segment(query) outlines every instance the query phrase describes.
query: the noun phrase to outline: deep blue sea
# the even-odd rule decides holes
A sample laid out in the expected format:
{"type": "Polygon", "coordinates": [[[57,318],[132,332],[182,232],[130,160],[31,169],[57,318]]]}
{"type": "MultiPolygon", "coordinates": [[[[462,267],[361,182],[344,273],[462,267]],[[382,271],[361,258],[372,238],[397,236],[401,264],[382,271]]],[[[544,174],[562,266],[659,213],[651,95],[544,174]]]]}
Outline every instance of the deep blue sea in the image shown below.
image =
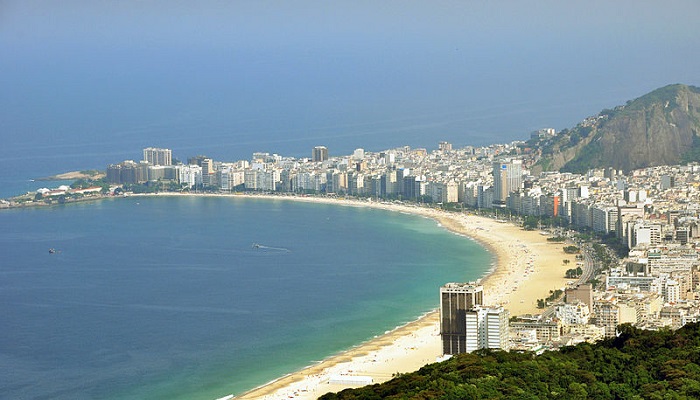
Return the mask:
{"type": "MultiPolygon", "coordinates": [[[[35,182],[39,178],[73,170],[100,169],[126,159],[141,160],[143,147],[169,147],[180,161],[202,153],[218,161],[250,160],[254,151],[309,158],[313,146],[326,145],[331,156],[350,155],[356,147],[376,152],[405,145],[433,150],[443,140],[457,148],[525,140],[533,130],[571,128],[586,117],[672,83],[699,85],[700,43],[697,21],[700,1],[674,0],[659,2],[574,0],[565,2],[475,1],[410,2],[236,1],[5,1],[0,2],[0,199],[68,182],[35,182]]],[[[489,254],[469,240],[450,234],[430,220],[382,211],[277,201],[218,198],[129,198],[40,209],[0,210],[0,398],[45,399],[209,399],[251,388],[378,335],[437,306],[437,287],[448,281],[462,281],[482,276],[492,261],[489,254]]]]}
{"type": "Polygon", "coordinates": [[[335,205],[297,203],[281,200],[228,198],[155,198],[133,197],[45,208],[0,211],[0,327],[0,397],[30,399],[212,399],[231,393],[239,393],[370,339],[437,307],[439,286],[449,281],[465,281],[483,276],[492,262],[490,254],[473,241],[447,232],[432,220],[393,212],[335,205]]]}

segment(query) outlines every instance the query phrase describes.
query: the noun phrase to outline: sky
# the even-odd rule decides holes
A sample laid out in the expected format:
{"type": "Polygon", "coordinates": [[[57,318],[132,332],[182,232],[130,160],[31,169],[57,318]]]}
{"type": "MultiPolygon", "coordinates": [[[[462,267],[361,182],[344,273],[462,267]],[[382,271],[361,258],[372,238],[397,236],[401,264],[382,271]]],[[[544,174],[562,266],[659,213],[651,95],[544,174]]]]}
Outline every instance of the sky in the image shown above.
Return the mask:
{"type": "Polygon", "coordinates": [[[64,1],[0,0],[0,139],[5,145],[0,157],[8,162],[24,161],[84,163],[86,168],[138,157],[142,146],[168,147],[181,157],[201,153],[227,160],[248,159],[253,150],[308,157],[313,146],[326,145],[332,153],[349,153],[358,146],[373,151],[405,145],[434,148],[441,139],[459,146],[498,143],[527,138],[530,131],[546,127],[570,128],[586,117],[671,83],[700,84],[700,29],[697,20],[700,4],[697,0],[644,1],[392,1],[64,1]]]}

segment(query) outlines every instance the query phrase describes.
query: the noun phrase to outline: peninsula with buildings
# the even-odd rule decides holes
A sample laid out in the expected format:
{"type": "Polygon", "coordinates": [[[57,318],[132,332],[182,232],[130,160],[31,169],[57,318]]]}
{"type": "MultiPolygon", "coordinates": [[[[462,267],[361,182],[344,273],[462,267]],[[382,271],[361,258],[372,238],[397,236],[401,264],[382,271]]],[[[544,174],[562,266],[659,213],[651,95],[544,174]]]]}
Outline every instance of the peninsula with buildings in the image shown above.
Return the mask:
{"type": "MultiPolygon", "coordinates": [[[[512,299],[486,294],[481,282],[447,283],[435,291],[440,296],[439,327],[441,354],[448,356],[480,350],[524,350],[539,354],[545,350],[617,338],[627,325],[650,331],[677,329],[700,319],[700,164],[692,158],[700,144],[700,103],[697,88],[673,85],[619,107],[588,118],[571,130],[543,129],[532,133],[529,140],[487,146],[454,148],[449,142],[440,142],[434,151],[406,146],[375,152],[359,148],[349,155],[335,155],[323,145],[312,148],[308,157],[292,157],[261,152],[246,160],[224,161],[197,154],[180,163],[167,148],[143,148],[143,160],[130,160],[108,165],[103,179],[79,179],[70,187],[47,189],[1,202],[0,208],[54,204],[93,198],[153,193],[274,195],[279,197],[348,199],[365,204],[382,204],[425,209],[437,212],[490,218],[496,224],[510,224],[539,235],[571,256],[558,266],[565,284],[536,299],[520,299],[535,304],[533,312],[519,313],[508,311],[519,306],[512,299]],[[665,119],[665,136],[656,137],[657,143],[687,143],[674,164],[658,164],[658,160],[644,154],[645,164],[611,151],[625,152],[625,142],[597,157],[601,143],[615,143],[622,137],[633,141],[636,130],[652,137],[659,118],[665,119]],[[605,166],[606,157],[616,157],[622,164],[605,166]],[[633,126],[615,136],[612,127],[633,126]],[[647,120],[646,130],[639,127],[638,118],[647,120]],[[583,171],[573,172],[582,166],[592,167],[583,171]]],[[[373,382],[370,378],[356,374],[344,379],[349,386],[373,382]]],[[[535,261],[525,258],[524,274],[530,273],[535,261]]]]}

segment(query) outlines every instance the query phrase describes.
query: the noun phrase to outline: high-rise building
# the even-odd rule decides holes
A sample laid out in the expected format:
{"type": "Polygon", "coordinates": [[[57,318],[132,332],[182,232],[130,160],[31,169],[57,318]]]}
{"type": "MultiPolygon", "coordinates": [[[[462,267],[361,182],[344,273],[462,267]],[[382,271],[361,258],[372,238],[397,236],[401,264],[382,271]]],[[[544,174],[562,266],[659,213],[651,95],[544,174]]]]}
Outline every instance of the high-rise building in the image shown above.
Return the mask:
{"type": "Polygon", "coordinates": [[[493,205],[504,206],[507,198],[511,192],[519,190],[522,182],[522,160],[511,160],[507,162],[493,162],[494,194],[493,205]]]}
{"type": "Polygon", "coordinates": [[[313,148],[312,153],[312,161],[315,162],[322,162],[328,160],[328,149],[324,146],[317,146],[313,148]]]}
{"type": "Polygon", "coordinates": [[[148,181],[148,168],[149,164],[144,161],[137,163],[131,160],[127,160],[121,163],[109,165],[107,168],[106,178],[108,183],[119,184],[134,184],[143,183],[148,181]]]}
{"type": "Polygon", "coordinates": [[[475,306],[483,304],[483,286],[471,281],[470,283],[449,283],[440,288],[440,332],[442,340],[443,354],[455,354],[467,352],[467,325],[466,320],[467,312],[473,309],[475,306]]]}
{"type": "Polygon", "coordinates": [[[201,166],[195,165],[183,165],[179,167],[179,179],[181,183],[186,184],[188,188],[196,187],[202,184],[202,170],[201,166]]]}
{"type": "Polygon", "coordinates": [[[215,172],[213,164],[213,160],[209,158],[206,158],[202,160],[201,168],[202,166],[202,183],[206,186],[213,185],[212,181],[216,180],[212,178],[215,176],[215,172]]]}
{"type": "Polygon", "coordinates": [[[465,317],[466,328],[465,331],[465,352],[471,352],[480,349],[496,349],[509,350],[509,312],[502,307],[488,307],[477,305],[467,311],[465,317]]]}
{"type": "Polygon", "coordinates": [[[442,142],[439,142],[439,150],[446,152],[452,151],[452,144],[448,142],[444,141],[440,141],[442,142]]]}
{"type": "Polygon", "coordinates": [[[170,149],[154,148],[151,147],[143,149],[143,160],[148,162],[149,164],[153,165],[168,166],[172,165],[172,153],[170,149]]]}

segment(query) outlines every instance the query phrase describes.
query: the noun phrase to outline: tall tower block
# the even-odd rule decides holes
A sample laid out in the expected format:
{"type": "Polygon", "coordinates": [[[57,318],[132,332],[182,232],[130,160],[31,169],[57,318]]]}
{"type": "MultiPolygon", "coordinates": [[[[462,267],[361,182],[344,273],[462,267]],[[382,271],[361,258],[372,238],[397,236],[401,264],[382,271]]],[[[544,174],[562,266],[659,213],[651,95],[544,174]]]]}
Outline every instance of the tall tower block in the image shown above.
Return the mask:
{"type": "Polygon", "coordinates": [[[313,148],[312,153],[312,161],[315,162],[322,162],[328,160],[328,149],[324,146],[317,146],[313,148]]]}
{"type": "Polygon", "coordinates": [[[440,288],[440,332],[442,340],[443,354],[457,354],[467,352],[467,333],[466,316],[468,311],[473,309],[477,305],[483,305],[483,286],[470,281],[470,283],[449,283],[440,288]]]}
{"type": "Polygon", "coordinates": [[[168,166],[172,165],[172,153],[170,149],[156,148],[151,147],[143,149],[143,159],[152,165],[168,166]]]}
{"type": "Polygon", "coordinates": [[[508,196],[511,192],[519,190],[522,182],[522,160],[512,160],[507,162],[494,162],[493,165],[494,191],[494,205],[504,207],[508,196]]]}

